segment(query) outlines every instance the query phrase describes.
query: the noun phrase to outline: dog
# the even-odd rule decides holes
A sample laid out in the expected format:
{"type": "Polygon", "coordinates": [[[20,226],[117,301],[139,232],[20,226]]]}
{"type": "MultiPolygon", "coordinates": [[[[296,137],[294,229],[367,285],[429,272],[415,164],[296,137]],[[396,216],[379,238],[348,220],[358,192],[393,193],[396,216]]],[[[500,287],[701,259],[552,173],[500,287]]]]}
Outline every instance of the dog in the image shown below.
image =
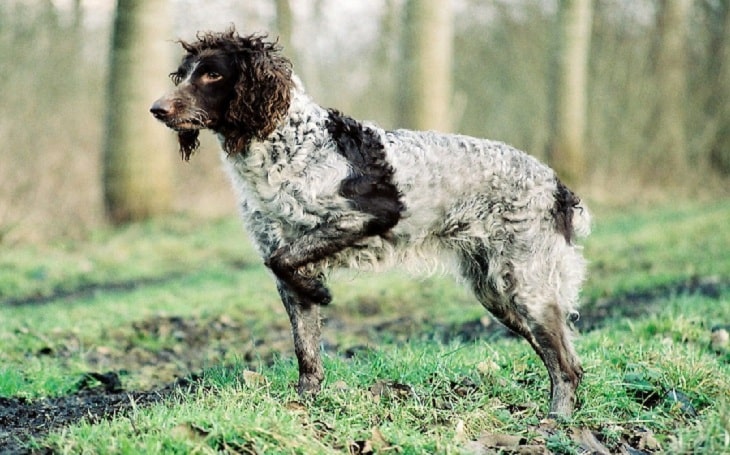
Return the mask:
{"type": "Polygon", "coordinates": [[[477,300],[504,325],[527,340],[544,363],[551,381],[549,416],[570,417],[583,371],[572,343],[571,321],[576,318],[579,292],[587,267],[575,238],[587,236],[591,228],[588,210],[578,197],[559,180],[554,171],[531,156],[501,142],[430,131],[386,130],[372,123],[358,121],[338,111],[321,107],[308,96],[277,44],[263,35],[240,35],[232,28],[222,32],[199,32],[193,42],[180,41],[185,53],[179,68],[170,75],[176,87],[152,104],[151,114],[177,132],[181,156],[187,161],[198,147],[199,130],[208,129],[215,133],[221,145],[223,162],[235,190],[243,222],[266,266],[271,270],[290,319],[299,371],[298,392],[305,397],[319,392],[324,376],[320,353],[320,307],[330,304],[331,296],[325,282],[327,272],[337,267],[378,269],[402,263],[421,264],[427,271],[442,265],[470,286],[477,300]]]}

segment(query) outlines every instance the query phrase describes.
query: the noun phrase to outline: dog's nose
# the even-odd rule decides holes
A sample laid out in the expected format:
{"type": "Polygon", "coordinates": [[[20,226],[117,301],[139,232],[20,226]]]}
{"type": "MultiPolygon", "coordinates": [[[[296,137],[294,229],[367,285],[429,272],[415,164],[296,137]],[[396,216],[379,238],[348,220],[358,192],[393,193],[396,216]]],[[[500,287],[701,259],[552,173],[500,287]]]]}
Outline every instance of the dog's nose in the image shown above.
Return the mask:
{"type": "Polygon", "coordinates": [[[173,104],[169,101],[163,98],[161,98],[154,102],[150,109],[150,111],[154,117],[161,120],[169,117],[174,109],[173,104]]]}

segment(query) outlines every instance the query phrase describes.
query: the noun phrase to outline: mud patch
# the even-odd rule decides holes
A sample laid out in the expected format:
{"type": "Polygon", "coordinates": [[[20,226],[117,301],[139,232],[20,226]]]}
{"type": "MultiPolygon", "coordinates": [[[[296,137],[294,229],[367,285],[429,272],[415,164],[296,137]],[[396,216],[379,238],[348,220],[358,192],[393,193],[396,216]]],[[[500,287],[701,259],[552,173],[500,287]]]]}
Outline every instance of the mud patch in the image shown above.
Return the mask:
{"type": "MultiPolygon", "coordinates": [[[[124,415],[135,407],[148,406],[171,397],[181,390],[186,392],[197,387],[198,381],[180,380],[167,386],[151,391],[134,391],[130,392],[120,391],[113,387],[107,387],[103,382],[101,387],[85,388],[76,394],[55,398],[47,398],[30,401],[23,398],[0,398],[0,454],[53,453],[48,449],[31,449],[27,447],[29,441],[43,437],[52,431],[72,425],[84,419],[92,423],[107,419],[124,415]]],[[[113,377],[114,373],[106,373],[103,377],[113,377]]]]}
{"type": "Polygon", "coordinates": [[[654,313],[662,301],[672,297],[697,295],[713,299],[720,299],[724,293],[730,289],[730,280],[717,277],[695,277],[684,280],[670,283],[645,290],[629,292],[608,297],[600,298],[588,303],[581,308],[581,316],[575,326],[582,331],[589,331],[601,328],[607,324],[611,319],[620,318],[639,318],[654,313]]]}
{"type": "Polygon", "coordinates": [[[177,316],[157,316],[136,322],[109,335],[110,339],[84,355],[84,360],[96,370],[121,370],[133,373],[138,386],[143,389],[157,387],[206,368],[234,360],[240,362],[270,365],[277,353],[293,351],[288,319],[278,322],[261,336],[256,335],[240,320],[224,314],[216,317],[200,318],[185,318],[177,316]]]}

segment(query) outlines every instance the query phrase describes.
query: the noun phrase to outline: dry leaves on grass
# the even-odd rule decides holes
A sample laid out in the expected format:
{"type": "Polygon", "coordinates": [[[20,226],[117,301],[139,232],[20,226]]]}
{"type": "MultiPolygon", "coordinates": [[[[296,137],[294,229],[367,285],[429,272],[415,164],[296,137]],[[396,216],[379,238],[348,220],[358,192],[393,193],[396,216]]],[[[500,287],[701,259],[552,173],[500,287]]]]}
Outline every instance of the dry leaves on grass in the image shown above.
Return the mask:
{"type": "Polygon", "coordinates": [[[348,452],[353,455],[362,455],[378,453],[393,452],[397,453],[401,452],[400,447],[391,444],[386,439],[378,427],[373,427],[371,431],[371,437],[366,440],[360,440],[351,442],[348,447],[348,452]]]}
{"type": "Polygon", "coordinates": [[[199,442],[203,440],[208,436],[210,432],[193,423],[185,422],[186,423],[181,423],[173,427],[170,431],[171,435],[176,438],[195,442],[199,442]]]}
{"type": "Polygon", "coordinates": [[[252,387],[264,387],[269,383],[265,376],[259,373],[249,370],[245,370],[242,374],[244,382],[247,386],[252,387]]]}
{"type": "Polygon", "coordinates": [[[374,401],[377,403],[384,397],[389,399],[404,400],[410,397],[420,403],[420,399],[411,385],[399,383],[392,381],[378,381],[370,387],[370,392],[373,396],[374,401]]]}
{"type": "Polygon", "coordinates": [[[488,432],[483,432],[475,441],[471,441],[465,444],[463,454],[476,455],[499,453],[505,453],[525,455],[550,454],[545,445],[527,444],[527,439],[520,436],[503,434],[488,432]]]}

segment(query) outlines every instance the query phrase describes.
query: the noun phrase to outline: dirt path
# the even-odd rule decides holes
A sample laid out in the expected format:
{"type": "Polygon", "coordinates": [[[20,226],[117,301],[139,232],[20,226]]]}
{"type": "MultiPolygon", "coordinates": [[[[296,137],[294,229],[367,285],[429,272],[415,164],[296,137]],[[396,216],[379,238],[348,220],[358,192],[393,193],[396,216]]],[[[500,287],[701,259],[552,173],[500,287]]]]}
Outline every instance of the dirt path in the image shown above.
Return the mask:
{"type": "MultiPolygon", "coordinates": [[[[168,377],[158,377],[159,383],[150,391],[124,391],[116,373],[91,373],[80,379],[80,391],[67,396],[29,401],[22,398],[0,398],[0,455],[34,453],[24,445],[33,438],[39,439],[49,433],[74,424],[85,418],[93,422],[124,415],[134,407],[146,406],[172,397],[181,390],[185,393],[200,386],[198,379],[175,379],[187,376],[203,368],[206,349],[220,349],[224,345],[246,357],[246,350],[256,350],[256,357],[266,362],[276,352],[289,349],[289,328],[284,324],[269,331],[265,340],[259,340],[256,346],[240,344],[248,337],[240,325],[224,317],[209,321],[187,320],[177,317],[157,318],[136,322],[134,329],[157,337],[162,333],[174,333],[180,348],[145,354],[132,347],[115,352],[96,353],[99,365],[115,365],[118,369],[152,368],[156,371],[165,371],[165,365],[176,365],[169,372],[168,377]]],[[[436,325],[406,317],[392,319],[374,318],[367,324],[353,322],[344,318],[331,317],[327,324],[336,330],[346,330],[359,334],[373,346],[383,333],[395,335],[395,339],[423,338],[427,336],[446,341],[456,340],[469,341],[513,335],[507,330],[487,318],[451,325],[436,325]]],[[[636,317],[651,311],[661,300],[673,295],[696,294],[718,299],[724,291],[730,287],[730,282],[707,278],[690,280],[645,291],[626,294],[592,302],[583,310],[578,326],[584,332],[602,327],[608,319],[616,317],[636,317]]],[[[361,347],[356,346],[346,347],[333,345],[324,339],[324,348],[339,355],[350,356],[361,347]]],[[[44,303],[36,299],[29,299],[25,302],[13,301],[14,305],[44,303]]],[[[133,289],[142,285],[121,286],[117,289],[133,289]]],[[[77,292],[90,292],[86,289],[77,292]]]]}

